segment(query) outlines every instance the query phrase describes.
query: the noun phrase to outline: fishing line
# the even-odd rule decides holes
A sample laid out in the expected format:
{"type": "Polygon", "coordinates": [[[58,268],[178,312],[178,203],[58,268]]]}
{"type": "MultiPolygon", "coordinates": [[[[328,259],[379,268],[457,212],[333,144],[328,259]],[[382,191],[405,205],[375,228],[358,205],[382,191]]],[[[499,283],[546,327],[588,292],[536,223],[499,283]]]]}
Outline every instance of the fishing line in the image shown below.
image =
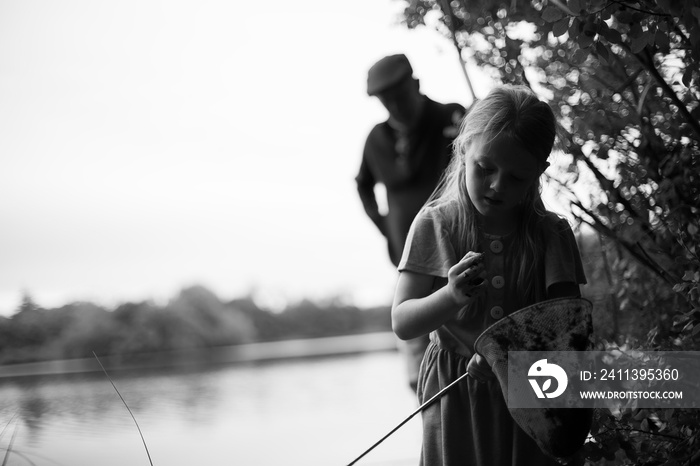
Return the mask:
{"type": "Polygon", "coordinates": [[[346,466],[351,466],[357,463],[362,458],[385,440],[405,424],[417,414],[422,411],[444,395],[444,393],[470,374],[466,372],[437,393],[431,398],[420,406],[412,413],[383,437],[346,466]]]}

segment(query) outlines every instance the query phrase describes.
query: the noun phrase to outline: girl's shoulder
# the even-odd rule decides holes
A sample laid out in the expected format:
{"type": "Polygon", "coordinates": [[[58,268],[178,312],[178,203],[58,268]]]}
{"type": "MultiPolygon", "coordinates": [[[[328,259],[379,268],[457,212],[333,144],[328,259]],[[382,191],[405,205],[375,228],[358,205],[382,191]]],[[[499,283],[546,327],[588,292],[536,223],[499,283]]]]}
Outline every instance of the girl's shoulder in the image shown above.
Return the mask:
{"type": "Polygon", "coordinates": [[[546,234],[565,235],[572,231],[572,227],[567,218],[552,211],[545,211],[542,217],[540,225],[541,225],[541,230],[546,234]]]}
{"type": "Polygon", "coordinates": [[[460,207],[458,201],[447,201],[445,202],[425,204],[413,221],[412,228],[423,230],[428,229],[438,231],[443,231],[442,236],[451,237],[456,230],[459,223],[459,211],[460,207]]]}
{"type": "Polygon", "coordinates": [[[443,202],[426,204],[421,211],[420,214],[428,217],[439,218],[445,220],[451,220],[457,217],[460,207],[458,200],[448,200],[443,202]]]}

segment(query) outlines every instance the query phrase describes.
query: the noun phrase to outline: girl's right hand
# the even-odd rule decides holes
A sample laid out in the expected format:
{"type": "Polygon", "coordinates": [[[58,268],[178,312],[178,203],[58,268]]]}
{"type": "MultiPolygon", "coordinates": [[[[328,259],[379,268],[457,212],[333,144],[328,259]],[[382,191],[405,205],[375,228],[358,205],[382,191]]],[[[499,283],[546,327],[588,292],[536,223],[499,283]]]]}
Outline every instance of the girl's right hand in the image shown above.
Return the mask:
{"type": "Polygon", "coordinates": [[[483,382],[494,377],[495,375],[492,370],[487,361],[479,354],[475,353],[470,360],[467,367],[467,371],[471,377],[479,382],[483,382]]]}
{"type": "Polygon", "coordinates": [[[448,274],[448,282],[447,286],[450,294],[454,301],[460,308],[474,300],[478,294],[482,292],[486,284],[484,277],[485,271],[483,261],[484,257],[483,253],[477,253],[470,250],[460,261],[449,269],[448,274]]]}

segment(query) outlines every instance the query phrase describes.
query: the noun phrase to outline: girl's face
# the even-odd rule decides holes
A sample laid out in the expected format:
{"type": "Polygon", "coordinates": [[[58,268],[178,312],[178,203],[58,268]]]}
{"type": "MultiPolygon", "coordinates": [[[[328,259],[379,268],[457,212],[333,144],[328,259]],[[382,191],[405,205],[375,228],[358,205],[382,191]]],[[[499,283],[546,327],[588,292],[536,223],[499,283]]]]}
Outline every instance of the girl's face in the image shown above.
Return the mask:
{"type": "Polygon", "coordinates": [[[465,156],[466,171],[465,176],[466,187],[471,200],[478,211],[485,217],[502,222],[513,218],[513,213],[518,204],[525,199],[527,194],[542,173],[544,168],[533,156],[518,143],[509,137],[499,137],[488,144],[481,144],[478,140],[471,144],[465,156]]]}

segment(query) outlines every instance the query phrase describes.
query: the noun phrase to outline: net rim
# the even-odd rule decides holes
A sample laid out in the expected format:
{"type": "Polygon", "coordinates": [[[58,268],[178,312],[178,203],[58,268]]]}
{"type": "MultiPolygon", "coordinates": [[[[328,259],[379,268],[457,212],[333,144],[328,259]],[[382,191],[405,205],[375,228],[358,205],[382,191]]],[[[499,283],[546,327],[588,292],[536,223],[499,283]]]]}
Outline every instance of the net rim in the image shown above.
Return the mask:
{"type": "Polygon", "coordinates": [[[477,338],[474,343],[474,347],[477,353],[480,353],[479,348],[482,341],[487,338],[490,331],[504,325],[509,321],[513,321],[515,316],[526,313],[536,308],[551,308],[555,303],[566,302],[576,302],[580,304],[584,311],[590,313],[592,309],[592,302],[586,298],[580,297],[575,298],[569,297],[564,297],[560,298],[556,298],[539,302],[520,309],[504,317],[486,328],[477,338]]]}

